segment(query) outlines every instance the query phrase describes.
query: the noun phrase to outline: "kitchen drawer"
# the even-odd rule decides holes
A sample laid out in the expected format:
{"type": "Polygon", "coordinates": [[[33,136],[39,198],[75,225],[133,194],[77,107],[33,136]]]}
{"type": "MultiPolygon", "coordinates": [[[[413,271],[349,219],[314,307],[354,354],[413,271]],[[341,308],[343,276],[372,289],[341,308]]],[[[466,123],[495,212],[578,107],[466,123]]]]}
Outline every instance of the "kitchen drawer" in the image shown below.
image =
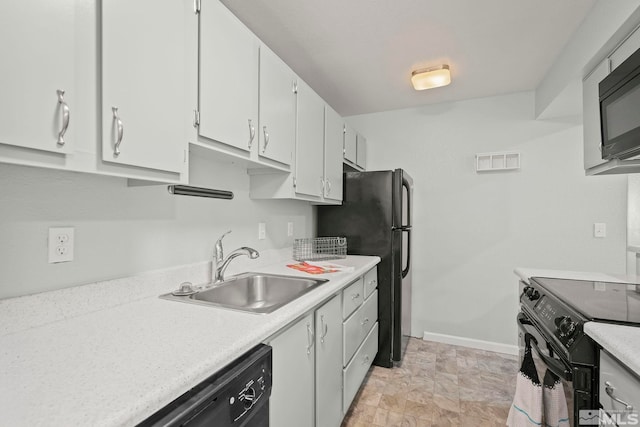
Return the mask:
{"type": "Polygon", "coordinates": [[[378,294],[376,290],[365,302],[362,307],[355,312],[351,317],[344,322],[343,329],[343,364],[346,366],[351,359],[358,348],[369,332],[371,328],[377,319],[378,304],[377,299],[378,294]]]}
{"type": "Polygon", "coordinates": [[[640,378],[615,359],[603,351],[600,351],[600,369],[599,398],[602,407],[610,414],[614,411],[618,420],[624,421],[627,414],[633,414],[640,406],[640,378]],[[625,410],[625,405],[615,401],[613,397],[618,399],[633,407],[633,410],[628,413],[624,412],[616,412],[625,410]]]}
{"type": "Polygon", "coordinates": [[[364,297],[365,299],[369,297],[377,287],[377,267],[370,270],[365,274],[364,279],[364,297]]]}
{"type": "Polygon", "coordinates": [[[343,292],[343,320],[348,318],[362,303],[364,300],[364,281],[362,277],[361,277],[346,288],[343,292]]]}
{"type": "Polygon", "coordinates": [[[343,375],[343,405],[344,413],[346,413],[349,407],[360,387],[377,353],[378,347],[378,323],[376,322],[363,343],[358,350],[356,354],[349,364],[344,370],[343,375]]]}

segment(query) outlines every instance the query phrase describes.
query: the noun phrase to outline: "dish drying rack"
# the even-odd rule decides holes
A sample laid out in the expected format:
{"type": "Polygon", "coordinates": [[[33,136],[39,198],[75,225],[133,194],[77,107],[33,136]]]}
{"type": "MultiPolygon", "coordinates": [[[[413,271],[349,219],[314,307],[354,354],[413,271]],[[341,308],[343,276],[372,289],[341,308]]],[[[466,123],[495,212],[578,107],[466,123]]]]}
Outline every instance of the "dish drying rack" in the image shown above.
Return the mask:
{"type": "Polygon", "coordinates": [[[318,238],[309,238],[295,239],[293,247],[293,258],[297,261],[316,261],[338,259],[346,258],[347,252],[347,237],[320,237],[318,238]]]}

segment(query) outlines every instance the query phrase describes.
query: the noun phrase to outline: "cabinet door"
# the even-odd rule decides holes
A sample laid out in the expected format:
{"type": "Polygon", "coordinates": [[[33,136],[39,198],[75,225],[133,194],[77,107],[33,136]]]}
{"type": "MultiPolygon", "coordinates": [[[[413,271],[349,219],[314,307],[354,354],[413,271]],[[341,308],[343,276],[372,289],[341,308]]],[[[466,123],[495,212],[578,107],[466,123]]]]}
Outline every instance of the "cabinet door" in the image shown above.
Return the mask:
{"type": "Polygon", "coordinates": [[[611,71],[615,70],[619,65],[638,49],[640,48],[640,30],[636,30],[610,55],[611,67],[611,71]]]}
{"type": "Polygon", "coordinates": [[[184,125],[185,107],[185,72],[184,63],[186,34],[183,2],[172,0],[110,0],[101,2],[102,6],[102,157],[104,161],[167,171],[180,172],[185,164],[186,136],[184,125]]]}
{"type": "Polygon", "coordinates": [[[312,313],[304,318],[270,342],[273,352],[273,387],[269,403],[270,407],[270,425],[281,427],[309,427],[314,426],[314,371],[315,355],[314,318],[312,313]]]}
{"type": "Polygon", "coordinates": [[[286,64],[264,45],[260,47],[260,87],[259,107],[260,121],[259,144],[259,155],[288,165],[292,162],[295,138],[296,98],[294,90],[294,74],[286,64]]]}
{"type": "Polygon", "coordinates": [[[341,201],[343,196],[343,134],[343,122],[341,117],[330,106],[325,106],[324,159],[324,177],[325,181],[324,190],[324,198],[341,201]]]}
{"type": "Polygon", "coordinates": [[[217,0],[202,0],[200,15],[199,102],[200,119],[199,134],[204,137],[227,144],[244,151],[249,151],[257,140],[258,122],[258,72],[259,46],[257,38],[225,7],[217,0]]]}
{"type": "Polygon", "coordinates": [[[345,124],[344,135],[344,159],[356,165],[357,157],[357,143],[356,138],[357,138],[355,130],[348,125],[345,124]]]}
{"type": "Polygon", "coordinates": [[[316,396],[316,426],[331,427],[339,427],[343,417],[342,408],[342,329],[341,296],[337,295],[315,312],[316,336],[316,372],[315,376],[316,396]]]}
{"type": "Polygon", "coordinates": [[[1,1],[0,6],[0,85],[2,100],[0,104],[0,143],[13,145],[60,153],[72,152],[73,138],[73,110],[77,107],[74,102],[74,30],[75,0],[36,0],[32,1],[1,1]],[[68,126],[60,141],[59,134],[63,128],[64,105],[59,102],[58,90],[64,91],[63,100],[70,110],[68,126]]]}
{"type": "Polygon", "coordinates": [[[356,136],[356,144],[357,148],[356,157],[356,162],[357,166],[358,166],[364,170],[366,169],[366,150],[367,146],[365,137],[358,133],[356,136]]]}
{"type": "Polygon", "coordinates": [[[588,169],[606,162],[602,159],[601,146],[600,116],[599,103],[599,94],[598,85],[601,80],[609,74],[609,59],[604,59],[583,82],[583,118],[584,168],[588,169]]]}
{"type": "Polygon", "coordinates": [[[307,84],[300,80],[298,81],[297,106],[296,162],[296,193],[311,196],[321,197],[324,183],[323,176],[324,126],[324,102],[307,84]]]}

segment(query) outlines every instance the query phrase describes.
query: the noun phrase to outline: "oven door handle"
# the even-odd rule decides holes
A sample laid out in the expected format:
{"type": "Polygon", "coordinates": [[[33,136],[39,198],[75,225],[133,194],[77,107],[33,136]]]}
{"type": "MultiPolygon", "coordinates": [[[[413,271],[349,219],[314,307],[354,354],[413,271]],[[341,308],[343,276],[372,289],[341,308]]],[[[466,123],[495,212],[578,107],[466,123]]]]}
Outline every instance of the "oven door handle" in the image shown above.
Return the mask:
{"type": "Polygon", "coordinates": [[[571,370],[567,368],[563,362],[557,359],[547,355],[539,348],[537,339],[530,333],[526,329],[525,325],[532,325],[532,322],[518,314],[518,320],[521,326],[520,327],[525,333],[525,341],[528,341],[538,354],[547,367],[557,376],[571,382],[572,380],[572,374],[571,370]]]}

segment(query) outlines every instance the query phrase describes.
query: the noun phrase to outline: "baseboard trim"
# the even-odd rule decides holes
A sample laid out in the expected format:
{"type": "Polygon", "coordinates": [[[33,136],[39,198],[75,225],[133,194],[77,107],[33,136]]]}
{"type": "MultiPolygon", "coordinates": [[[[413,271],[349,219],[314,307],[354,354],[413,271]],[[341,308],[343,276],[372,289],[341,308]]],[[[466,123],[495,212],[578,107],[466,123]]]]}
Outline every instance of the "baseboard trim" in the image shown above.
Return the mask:
{"type": "Polygon", "coordinates": [[[490,351],[514,355],[518,355],[518,346],[494,342],[480,340],[443,334],[433,333],[425,331],[423,334],[423,340],[432,341],[448,344],[461,346],[490,351]]]}

